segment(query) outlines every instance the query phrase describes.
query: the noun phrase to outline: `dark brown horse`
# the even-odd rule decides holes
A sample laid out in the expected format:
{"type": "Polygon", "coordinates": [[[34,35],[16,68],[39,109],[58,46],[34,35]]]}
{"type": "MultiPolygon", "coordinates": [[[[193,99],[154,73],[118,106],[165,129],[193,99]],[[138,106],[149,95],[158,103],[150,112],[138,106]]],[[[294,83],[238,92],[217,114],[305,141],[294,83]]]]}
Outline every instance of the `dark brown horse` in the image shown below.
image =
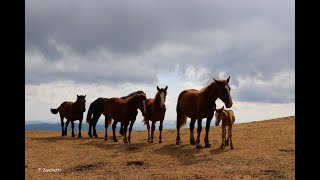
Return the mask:
{"type": "Polygon", "coordinates": [[[163,122],[165,115],[166,110],[165,103],[167,92],[168,86],[165,87],[160,89],[157,85],[157,89],[158,91],[155,97],[156,98],[149,98],[147,101],[146,106],[147,112],[145,117],[144,115],[144,124],[148,125],[147,126],[148,132],[148,142],[153,143],[154,134],[155,128],[155,123],[158,121],[160,121],[159,132],[160,130],[159,143],[162,143],[162,134],[163,122]],[[151,130],[151,138],[150,135],[150,130],[149,119],[152,123],[151,130]]]}
{"type": "MultiPolygon", "coordinates": [[[[104,111],[104,106],[106,103],[110,98],[105,98],[101,97],[99,98],[98,98],[90,104],[87,115],[87,119],[86,120],[89,125],[89,128],[88,133],[89,137],[98,137],[97,133],[96,132],[96,125],[102,113],[103,115],[104,111]],[[93,130],[93,134],[92,136],[92,132],[93,130]]],[[[126,99],[126,98],[136,94],[143,93],[145,92],[141,91],[137,91],[135,92],[129,94],[129,95],[121,97],[121,99],[126,99]]],[[[129,119],[133,119],[135,120],[138,113],[138,111],[137,110],[135,115],[134,113],[133,116],[129,119]]],[[[124,127],[122,123],[121,124],[120,134],[123,135],[123,129],[124,127]]]]}
{"type": "Polygon", "coordinates": [[[176,144],[180,144],[181,142],[179,134],[180,128],[181,126],[185,125],[186,121],[187,121],[187,117],[191,118],[190,127],[190,142],[192,145],[196,144],[197,148],[201,147],[200,142],[200,136],[202,129],[202,119],[207,117],[206,128],[206,134],[204,139],[205,147],[210,147],[208,136],[210,127],[210,123],[213,117],[214,111],[213,110],[216,106],[215,102],[217,98],[221,99],[228,108],[232,107],[233,102],[230,93],[230,88],[229,83],[230,77],[226,80],[215,80],[208,85],[200,90],[190,89],[182,91],[179,95],[176,108],[177,116],[177,120],[176,124],[177,132],[176,144]],[[196,119],[198,121],[197,136],[196,142],[195,142],[193,132],[196,119]]]}
{"type": "Polygon", "coordinates": [[[62,132],[62,136],[68,135],[67,134],[67,128],[70,121],[71,121],[72,125],[72,137],[74,137],[74,121],[79,120],[79,124],[78,128],[79,128],[78,138],[81,138],[81,131],[83,116],[83,114],[86,110],[85,105],[86,101],[85,99],[86,95],[77,95],[77,99],[75,102],[67,101],[63,102],[57,109],[53,109],[49,110],[54,114],[57,114],[59,111],[61,122],[62,132]],[[67,119],[65,129],[64,131],[64,123],[63,119],[65,118],[67,119]]]}
{"type": "Polygon", "coordinates": [[[114,120],[112,126],[113,134],[113,138],[114,142],[115,142],[119,141],[116,139],[115,132],[116,124],[120,121],[123,125],[124,143],[131,143],[131,135],[132,127],[135,121],[132,117],[137,115],[137,109],[140,109],[144,117],[146,113],[146,101],[147,99],[145,94],[143,93],[138,93],[136,94],[131,96],[124,99],[113,97],[115,98],[110,98],[107,102],[104,107],[105,123],[105,140],[108,140],[107,129],[109,124],[110,126],[112,119],[114,120]],[[126,135],[126,134],[129,122],[130,122],[128,141],[126,135]]]}
{"type": "Polygon", "coordinates": [[[224,105],[222,108],[218,109],[213,109],[216,110],[216,115],[215,113],[216,119],[215,124],[217,127],[222,119],[222,142],[220,148],[221,149],[225,148],[223,147],[229,145],[229,141],[230,139],[230,143],[231,149],[234,149],[232,141],[232,125],[234,124],[235,120],[235,116],[233,111],[224,109],[224,105]],[[228,130],[228,136],[226,139],[226,129],[227,125],[229,127],[228,130]]]}

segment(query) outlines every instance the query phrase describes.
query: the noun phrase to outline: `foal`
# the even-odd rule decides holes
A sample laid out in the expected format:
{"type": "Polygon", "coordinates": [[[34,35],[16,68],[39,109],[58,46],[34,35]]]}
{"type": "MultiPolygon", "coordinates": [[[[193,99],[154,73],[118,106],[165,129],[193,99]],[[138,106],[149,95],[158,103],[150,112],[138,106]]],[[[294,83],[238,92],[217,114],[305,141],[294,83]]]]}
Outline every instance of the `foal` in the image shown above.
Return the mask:
{"type": "Polygon", "coordinates": [[[222,141],[220,149],[223,149],[224,147],[229,145],[229,141],[230,139],[230,143],[231,149],[235,149],[233,148],[232,137],[232,124],[234,124],[235,120],[235,116],[233,111],[231,110],[225,110],[223,105],[223,107],[219,109],[214,109],[216,112],[215,116],[216,116],[215,126],[219,126],[220,121],[222,120],[222,141]],[[226,126],[228,126],[228,136],[226,139],[226,126]]]}

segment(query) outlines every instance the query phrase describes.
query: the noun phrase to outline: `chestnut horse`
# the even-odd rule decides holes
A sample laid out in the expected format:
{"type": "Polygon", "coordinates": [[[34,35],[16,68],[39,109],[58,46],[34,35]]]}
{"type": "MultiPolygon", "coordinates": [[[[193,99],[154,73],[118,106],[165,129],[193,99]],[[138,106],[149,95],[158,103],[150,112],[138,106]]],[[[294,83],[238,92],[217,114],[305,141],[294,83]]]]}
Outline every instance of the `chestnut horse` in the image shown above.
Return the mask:
{"type": "Polygon", "coordinates": [[[222,140],[221,147],[219,148],[223,149],[224,147],[229,145],[229,141],[230,139],[230,143],[231,149],[234,149],[232,141],[232,125],[234,124],[235,120],[235,116],[233,111],[232,110],[228,110],[224,109],[224,105],[222,108],[218,109],[213,109],[216,110],[216,115],[215,113],[216,119],[215,124],[217,127],[222,119],[222,140]],[[228,138],[226,138],[226,126],[228,126],[228,138]]]}
{"type": "MultiPolygon", "coordinates": [[[[86,120],[89,125],[88,136],[91,137],[98,137],[97,133],[96,132],[96,125],[102,113],[103,115],[104,111],[104,106],[109,99],[110,98],[105,98],[101,97],[97,99],[90,104],[87,115],[87,119],[86,120]],[[93,130],[93,134],[92,136],[92,132],[93,130]]],[[[126,98],[139,93],[145,93],[142,91],[138,91],[134,92],[129,94],[129,95],[121,97],[121,99],[126,99],[126,98]]],[[[123,125],[121,122],[121,128],[119,133],[122,135],[123,135],[123,125]]],[[[130,119],[135,119],[137,114],[138,114],[138,111],[136,111],[136,114],[130,119]]]]}
{"type": "Polygon", "coordinates": [[[110,126],[112,119],[114,120],[112,126],[113,134],[113,138],[114,142],[119,142],[116,138],[115,133],[116,123],[120,122],[124,125],[123,130],[124,140],[123,138],[124,143],[131,143],[131,135],[132,127],[135,121],[135,118],[131,118],[136,115],[137,115],[137,109],[140,109],[144,117],[146,113],[146,106],[145,104],[147,99],[145,94],[143,93],[138,93],[136,94],[131,96],[124,99],[113,97],[115,98],[110,98],[107,102],[104,107],[105,123],[105,140],[108,140],[107,129],[109,124],[110,126]],[[129,122],[131,122],[130,125],[129,130],[128,141],[126,135],[127,129],[129,122]]]}
{"type": "Polygon", "coordinates": [[[78,128],[79,128],[78,138],[81,138],[81,131],[83,116],[83,114],[86,110],[85,105],[86,101],[85,99],[86,95],[77,95],[77,99],[76,102],[66,101],[61,104],[57,109],[52,109],[52,107],[50,111],[54,114],[57,114],[59,111],[61,122],[62,132],[62,136],[68,135],[67,134],[67,128],[70,121],[71,121],[72,125],[72,137],[74,137],[74,121],[79,120],[79,124],[78,128]],[[63,119],[65,118],[67,119],[65,127],[65,131],[64,128],[64,123],[63,119]]]}
{"type": "Polygon", "coordinates": [[[165,115],[166,110],[165,103],[167,92],[168,86],[165,87],[160,89],[157,85],[157,89],[158,91],[154,98],[149,98],[147,101],[146,105],[147,113],[145,117],[144,115],[144,124],[147,125],[148,133],[148,142],[153,143],[154,134],[155,128],[155,123],[158,121],[160,121],[159,132],[160,130],[159,143],[162,143],[162,134],[163,122],[165,115]],[[151,130],[151,138],[150,135],[150,130],[149,119],[152,123],[151,130]]]}
{"type": "Polygon", "coordinates": [[[177,115],[177,119],[176,124],[177,132],[176,143],[177,145],[181,143],[179,132],[181,126],[186,125],[187,117],[191,118],[190,127],[190,142],[192,145],[196,144],[196,147],[199,148],[201,147],[200,142],[200,136],[202,129],[202,119],[207,117],[206,126],[206,134],[204,140],[206,148],[211,146],[209,142],[208,136],[210,127],[210,123],[213,117],[214,112],[213,108],[217,107],[216,106],[215,102],[218,98],[222,100],[226,106],[226,107],[230,108],[233,104],[232,99],[230,93],[230,88],[229,83],[230,77],[226,80],[216,80],[213,78],[214,81],[209,84],[205,87],[200,90],[190,89],[185,90],[180,93],[178,99],[176,109],[177,115]],[[196,142],[195,143],[193,132],[196,119],[198,121],[197,136],[196,142]]]}

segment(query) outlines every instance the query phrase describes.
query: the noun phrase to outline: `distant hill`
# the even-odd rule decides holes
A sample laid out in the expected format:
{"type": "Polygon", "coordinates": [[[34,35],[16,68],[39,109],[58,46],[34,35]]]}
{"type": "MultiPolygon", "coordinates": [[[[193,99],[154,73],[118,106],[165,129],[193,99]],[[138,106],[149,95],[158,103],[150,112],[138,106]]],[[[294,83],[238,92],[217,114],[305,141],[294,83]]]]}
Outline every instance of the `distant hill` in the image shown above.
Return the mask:
{"type": "MultiPolygon", "coordinates": [[[[29,121],[25,123],[25,130],[40,130],[57,131],[61,130],[61,124],[59,123],[46,123],[42,121],[29,121]]],[[[136,121],[134,125],[133,126],[133,130],[147,130],[147,126],[143,123],[140,121],[136,121]]],[[[175,128],[175,122],[173,121],[164,121],[163,128],[166,129],[175,128]]],[[[105,131],[105,129],[104,124],[99,124],[99,121],[98,124],[96,126],[96,130],[99,131],[105,131]]],[[[89,125],[85,122],[83,122],[82,125],[82,131],[88,131],[89,125]]],[[[75,124],[75,131],[78,131],[78,120],[75,124]]],[[[118,123],[116,129],[116,131],[119,131],[120,127],[120,123],[118,123]]],[[[159,122],[157,122],[156,125],[156,130],[160,129],[159,128],[159,122]]],[[[71,123],[69,123],[68,127],[68,131],[71,130],[71,123]]],[[[111,131],[112,129],[111,125],[109,126],[108,127],[108,131],[111,131]]],[[[151,123],[150,121],[150,125],[151,127],[151,123]]]]}
{"type": "MultiPolygon", "coordinates": [[[[59,123],[52,124],[48,123],[39,123],[35,124],[26,124],[25,126],[25,130],[41,130],[56,131],[60,131],[61,129],[61,124],[59,123]]],[[[83,122],[81,131],[88,131],[89,127],[89,125],[84,123],[83,122]]],[[[104,125],[101,125],[97,124],[96,129],[98,131],[104,131],[105,129],[104,125]]],[[[77,131],[78,131],[78,123],[75,123],[75,127],[74,130],[77,131]]],[[[71,123],[69,123],[68,127],[68,131],[71,130],[71,123]]],[[[108,131],[112,130],[112,128],[110,125],[108,128],[108,131]]],[[[118,130],[119,132],[120,126],[117,126],[116,129],[117,132],[118,130]]],[[[118,124],[120,125],[120,123],[118,124]]]]}

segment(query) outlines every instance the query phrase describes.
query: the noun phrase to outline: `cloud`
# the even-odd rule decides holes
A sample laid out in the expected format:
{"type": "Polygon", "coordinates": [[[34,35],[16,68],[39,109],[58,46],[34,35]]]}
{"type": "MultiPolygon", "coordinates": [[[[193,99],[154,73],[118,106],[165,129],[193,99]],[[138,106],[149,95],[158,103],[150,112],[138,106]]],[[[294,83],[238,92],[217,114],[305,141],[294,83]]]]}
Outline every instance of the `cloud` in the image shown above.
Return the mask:
{"type": "Polygon", "coordinates": [[[170,114],[174,114],[176,98],[184,88],[194,88],[199,89],[211,82],[212,78],[225,79],[231,75],[231,93],[235,102],[266,103],[295,103],[295,71],[295,59],[294,14],[295,4],[288,0],[277,1],[273,0],[257,1],[250,0],[236,1],[225,3],[221,1],[151,1],[147,0],[127,1],[101,1],[97,0],[87,1],[72,0],[68,1],[58,0],[54,1],[34,0],[26,0],[25,60],[25,69],[27,113],[35,114],[31,107],[38,107],[37,104],[54,105],[53,101],[58,102],[68,99],[72,100],[76,94],[82,92],[87,94],[89,99],[101,96],[123,95],[140,88],[148,90],[153,93],[156,85],[164,85],[169,84],[168,103],[170,114]]]}

